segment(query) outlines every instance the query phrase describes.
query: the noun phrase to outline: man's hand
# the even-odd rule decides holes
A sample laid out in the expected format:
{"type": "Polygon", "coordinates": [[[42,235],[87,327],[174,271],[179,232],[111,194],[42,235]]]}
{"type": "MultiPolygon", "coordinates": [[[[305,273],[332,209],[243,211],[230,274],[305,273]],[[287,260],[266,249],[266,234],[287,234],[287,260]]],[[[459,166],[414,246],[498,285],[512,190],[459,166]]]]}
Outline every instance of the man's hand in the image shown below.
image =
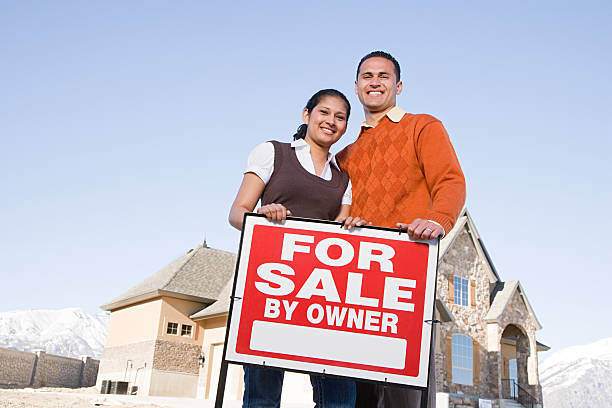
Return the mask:
{"type": "Polygon", "coordinates": [[[444,232],[443,228],[439,225],[435,223],[430,221],[416,218],[413,222],[409,224],[403,223],[397,223],[396,226],[403,230],[407,230],[409,237],[414,240],[429,240],[437,238],[442,236],[444,232]]]}
{"type": "Polygon", "coordinates": [[[280,204],[272,203],[263,206],[258,209],[257,213],[266,215],[265,216],[269,219],[273,221],[284,222],[287,216],[292,215],[291,212],[282,205],[280,204]]]}

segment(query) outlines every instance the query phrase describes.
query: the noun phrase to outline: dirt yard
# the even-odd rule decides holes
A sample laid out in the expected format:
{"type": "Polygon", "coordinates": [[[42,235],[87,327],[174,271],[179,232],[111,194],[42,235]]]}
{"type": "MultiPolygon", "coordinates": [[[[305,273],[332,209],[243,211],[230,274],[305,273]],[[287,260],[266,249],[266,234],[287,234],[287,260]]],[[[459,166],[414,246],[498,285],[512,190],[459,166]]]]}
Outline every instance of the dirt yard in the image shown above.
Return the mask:
{"type": "MultiPolygon", "coordinates": [[[[0,389],[0,408],[93,408],[98,407],[103,408],[107,407],[130,408],[158,408],[162,407],[179,408],[212,408],[214,405],[212,401],[200,400],[189,398],[149,397],[99,394],[95,387],[77,389],[59,388],[52,388],[0,389]]],[[[239,404],[229,404],[232,408],[239,407],[239,404]]]]}

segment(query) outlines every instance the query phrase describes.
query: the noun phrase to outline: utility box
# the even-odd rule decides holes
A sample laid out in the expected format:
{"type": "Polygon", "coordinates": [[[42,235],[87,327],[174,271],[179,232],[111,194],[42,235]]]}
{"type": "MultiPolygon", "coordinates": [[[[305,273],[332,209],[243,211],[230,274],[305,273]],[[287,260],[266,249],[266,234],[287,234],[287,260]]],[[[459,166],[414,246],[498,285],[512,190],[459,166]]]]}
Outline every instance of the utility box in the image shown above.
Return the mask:
{"type": "Polygon", "coordinates": [[[110,392],[111,381],[109,380],[103,380],[101,386],[100,394],[109,394],[110,392]]]}
{"type": "Polygon", "coordinates": [[[127,394],[128,388],[128,382],[126,381],[111,381],[110,394],[127,394]]]}

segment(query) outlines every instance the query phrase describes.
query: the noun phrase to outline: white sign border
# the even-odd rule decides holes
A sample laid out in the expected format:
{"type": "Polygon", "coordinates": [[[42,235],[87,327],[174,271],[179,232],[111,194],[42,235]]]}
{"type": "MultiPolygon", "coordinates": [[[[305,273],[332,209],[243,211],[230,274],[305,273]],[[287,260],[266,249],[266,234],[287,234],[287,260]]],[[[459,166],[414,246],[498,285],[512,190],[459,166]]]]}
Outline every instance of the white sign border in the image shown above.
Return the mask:
{"type": "Polygon", "coordinates": [[[421,341],[421,356],[418,376],[407,376],[388,373],[383,373],[353,368],[333,366],[299,361],[242,354],[235,352],[243,299],[253,230],[256,225],[271,225],[283,228],[305,229],[305,222],[309,230],[380,238],[413,242],[406,233],[399,234],[397,230],[387,228],[375,227],[356,228],[350,231],[340,228],[338,223],[289,217],[283,224],[272,222],[260,214],[247,213],[244,218],[238,262],[236,269],[225,343],[224,360],[230,363],[249,364],[274,367],[292,371],[326,374],[385,383],[403,385],[423,388],[427,388],[430,359],[430,352],[432,345],[432,332],[437,274],[438,252],[438,241],[417,241],[429,244],[428,268],[426,282],[425,300],[421,341]]]}

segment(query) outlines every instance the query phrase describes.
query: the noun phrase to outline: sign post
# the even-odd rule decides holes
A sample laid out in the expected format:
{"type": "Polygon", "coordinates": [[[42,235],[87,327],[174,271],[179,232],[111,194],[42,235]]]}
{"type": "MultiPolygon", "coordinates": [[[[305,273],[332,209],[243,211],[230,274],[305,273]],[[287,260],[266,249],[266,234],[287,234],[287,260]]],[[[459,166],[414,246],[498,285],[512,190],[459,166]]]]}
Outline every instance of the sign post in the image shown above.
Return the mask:
{"type": "MultiPolygon", "coordinates": [[[[367,226],[347,231],[338,223],[289,217],[283,224],[274,223],[259,215],[246,214],[244,221],[224,350],[223,363],[253,364],[309,373],[319,373],[396,385],[427,389],[432,341],[438,248],[438,241],[412,241],[406,234],[394,229],[367,226]]],[[[218,392],[223,393],[222,383],[226,379],[220,377],[218,392]]],[[[217,395],[217,403],[222,402],[222,396],[217,395]]]]}

